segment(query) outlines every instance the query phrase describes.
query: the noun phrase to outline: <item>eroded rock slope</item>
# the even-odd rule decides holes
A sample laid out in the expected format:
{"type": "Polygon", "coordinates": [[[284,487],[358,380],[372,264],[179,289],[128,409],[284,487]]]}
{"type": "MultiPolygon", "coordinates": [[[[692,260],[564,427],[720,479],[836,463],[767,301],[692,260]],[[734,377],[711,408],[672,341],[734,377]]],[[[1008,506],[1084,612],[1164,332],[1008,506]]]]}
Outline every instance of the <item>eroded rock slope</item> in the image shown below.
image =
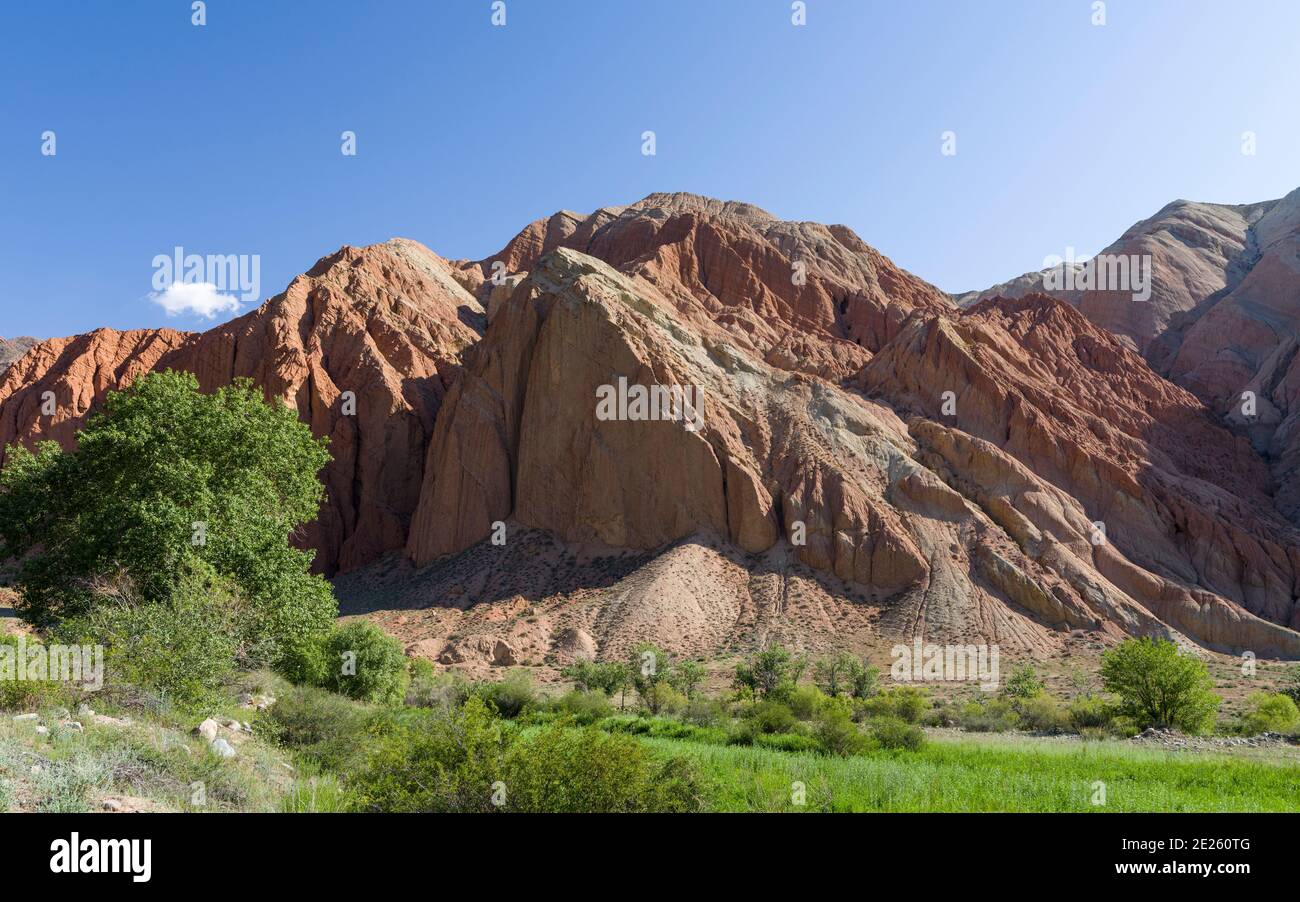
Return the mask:
{"type": "Polygon", "coordinates": [[[1283,458],[1291,398],[1282,330],[1288,220],[1276,206],[1221,215],[1186,209],[1126,240],[1164,243],[1189,221],[1219,237],[1195,251],[1194,279],[1159,293],[1152,335],[1102,315],[1086,295],[1071,303],[1036,293],[980,301],[967,308],[893,264],[844,227],[785,222],[749,205],[684,195],[654,195],[634,205],[540,219],[485,261],[447,261],[411,241],[339,250],[257,310],[205,333],[103,331],[35,346],[0,380],[0,440],[67,442],[102,395],[149,369],[188,369],[206,389],[249,376],[330,440],[335,458],[324,473],[330,500],[307,541],[354,611],[383,608],[363,587],[381,584],[396,608],[434,610],[414,651],[451,664],[622,653],[639,635],[696,655],[779,638],[809,646],[862,641],[866,635],[996,643],[1037,652],[1079,635],[1104,643],[1127,634],[1167,635],[1222,650],[1300,658],[1300,555],[1283,458]],[[1265,371],[1274,424],[1267,436],[1233,425],[1198,379],[1212,368],[1192,315],[1228,302],[1276,341],[1272,367],[1252,362],[1228,381],[1265,371]],[[603,416],[598,401],[616,385],[688,400],[664,417],[603,416]],[[1146,360],[1174,323],[1184,330],[1166,378],[1146,360]],[[1241,274],[1235,268],[1261,239],[1259,260],[1241,274]],[[40,413],[45,390],[59,399],[53,418],[40,413]],[[530,568],[528,548],[551,564],[530,568]]]}

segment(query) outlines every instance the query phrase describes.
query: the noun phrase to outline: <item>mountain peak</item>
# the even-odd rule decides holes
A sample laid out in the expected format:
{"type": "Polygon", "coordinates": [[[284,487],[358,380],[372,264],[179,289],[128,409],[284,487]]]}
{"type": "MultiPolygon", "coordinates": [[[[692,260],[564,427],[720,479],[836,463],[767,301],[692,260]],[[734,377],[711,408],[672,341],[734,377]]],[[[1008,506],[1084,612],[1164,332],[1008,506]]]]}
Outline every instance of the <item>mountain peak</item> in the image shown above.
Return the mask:
{"type": "Polygon", "coordinates": [[[687,192],[656,192],[629,206],[625,209],[639,211],[658,209],[674,213],[683,212],[699,213],[706,216],[719,217],[733,217],[747,221],[765,223],[779,221],[777,217],[757,206],[746,202],[730,200],[722,200],[687,192]]]}

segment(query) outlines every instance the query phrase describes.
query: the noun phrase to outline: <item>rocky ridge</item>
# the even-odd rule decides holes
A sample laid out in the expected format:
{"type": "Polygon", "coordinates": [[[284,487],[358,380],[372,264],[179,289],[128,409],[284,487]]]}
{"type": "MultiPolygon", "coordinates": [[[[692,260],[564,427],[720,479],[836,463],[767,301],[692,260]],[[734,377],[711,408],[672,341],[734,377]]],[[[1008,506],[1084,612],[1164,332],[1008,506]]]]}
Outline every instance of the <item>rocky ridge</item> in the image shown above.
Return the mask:
{"type": "Polygon", "coordinates": [[[418,652],[455,662],[615,652],[640,633],[673,648],[711,651],[786,634],[795,644],[918,634],[933,642],[987,641],[1038,653],[1080,633],[1111,641],[1125,634],[1163,635],[1221,650],[1300,658],[1300,545],[1268,456],[1194,392],[1165,379],[1137,352],[1135,336],[1097,327],[1086,296],[1077,306],[1040,294],[983,300],[963,310],[936,288],[896,267],[845,227],[784,222],[750,205],[684,195],[653,195],[636,204],[537,220],[485,261],[447,261],[410,240],[339,250],[257,310],[205,333],[102,331],[36,345],[0,380],[0,440],[66,442],[103,393],[149,369],[186,368],[208,389],[240,376],[253,379],[331,441],[327,509],[306,538],[346,599],[370,580],[407,607],[446,611],[418,652]],[[700,429],[684,420],[600,418],[597,393],[623,379],[627,385],[689,387],[700,394],[700,429]],[[556,543],[533,579],[482,580],[463,567],[532,571],[514,543],[532,534],[556,543]],[[569,562],[563,548],[631,562],[617,580],[569,562]],[[39,411],[44,390],[59,400],[54,418],[39,411]]]}

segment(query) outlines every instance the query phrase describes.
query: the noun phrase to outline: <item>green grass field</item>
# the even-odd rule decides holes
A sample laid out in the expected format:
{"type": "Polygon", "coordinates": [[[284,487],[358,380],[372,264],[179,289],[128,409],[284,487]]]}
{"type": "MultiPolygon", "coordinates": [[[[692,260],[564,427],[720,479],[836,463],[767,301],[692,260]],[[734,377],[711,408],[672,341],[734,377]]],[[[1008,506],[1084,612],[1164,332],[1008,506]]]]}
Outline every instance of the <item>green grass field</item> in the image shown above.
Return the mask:
{"type": "Polygon", "coordinates": [[[645,743],[663,755],[682,755],[695,762],[710,784],[709,809],[726,812],[834,811],[841,812],[1139,812],[1300,811],[1300,765],[1262,762],[1223,755],[1166,752],[1132,747],[1120,742],[1054,744],[1022,741],[932,742],[919,752],[880,752],[849,758],[705,744],[669,739],[644,738],[645,743]],[[795,781],[805,786],[805,805],[792,803],[795,781]],[[1105,804],[1093,804],[1096,781],[1105,783],[1105,804]]]}

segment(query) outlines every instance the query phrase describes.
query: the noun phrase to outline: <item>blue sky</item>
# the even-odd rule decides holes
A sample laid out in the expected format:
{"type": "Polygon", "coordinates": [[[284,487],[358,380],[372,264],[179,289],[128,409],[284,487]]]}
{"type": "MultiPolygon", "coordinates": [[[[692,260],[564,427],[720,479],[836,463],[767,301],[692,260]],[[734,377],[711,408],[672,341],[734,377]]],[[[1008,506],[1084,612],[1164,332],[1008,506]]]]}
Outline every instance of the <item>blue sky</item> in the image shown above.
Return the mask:
{"type": "Polygon", "coordinates": [[[448,257],[487,257],[530,220],[562,208],[586,211],[664,190],[684,190],[755,203],[784,218],[844,223],[900,264],[949,291],[980,288],[1030,269],[1069,246],[1090,254],[1176,197],[1235,203],[1277,198],[1300,185],[1300,4],[1289,0],[1108,0],[1105,26],[1093,26],[1092,1],[807,0],[807,25],[792,26],[789,0],[506,0],[507,25],[491,25],[491,0],[313,0],[208,0],[206,26],[191,26],[190,0],[44,0],[0,7],[0,335],[64,335],[100,326],[206,328],[213,322],[188,313],[171,317],[151,300],[154,257],[180,245],[193,254],[259,254],[263,299],[336,247],[410,236],[448,257]],[[957,155],[941,155],[941,133],[957,132],[957,155]],[[344,130],[357,133],[357,155],[339,152],[344,130]],[[644,130],[656,131],[657,155],[640,153],[644,130]],[[56,132],[57,155],[40,154],[45,130],[56,132]],[[1256,133],[1256,155],[1241,154],[1244,131],[1256,133]]]}

